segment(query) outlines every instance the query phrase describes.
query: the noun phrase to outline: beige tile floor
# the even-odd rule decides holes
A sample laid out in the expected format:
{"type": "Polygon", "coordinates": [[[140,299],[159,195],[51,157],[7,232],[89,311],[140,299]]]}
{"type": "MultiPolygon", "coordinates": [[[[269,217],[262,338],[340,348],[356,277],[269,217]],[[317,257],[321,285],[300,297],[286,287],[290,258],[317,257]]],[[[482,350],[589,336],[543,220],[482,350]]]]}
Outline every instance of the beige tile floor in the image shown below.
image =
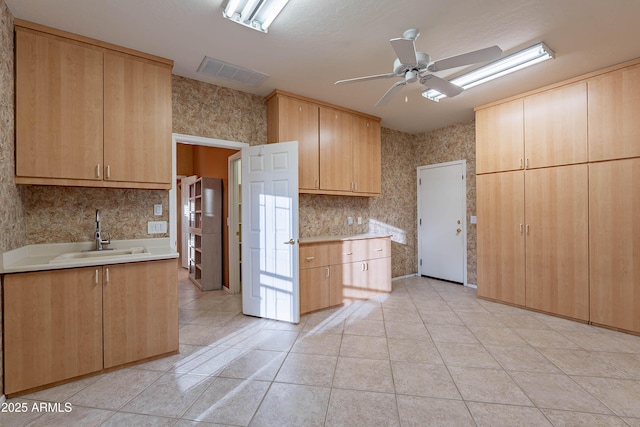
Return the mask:
{"type": "Polygon", "coordinates": [[[477,299],[473,289],[425,278],[411,278],[395,281],[393,293],[377,299],[304,316],[298,326],[242,316],[240,298],[217,291],[201,293],[180,273],[180,354],[107,374],[96,376],[14,399],[8,402],[71,402],[72,413],[1,413],[1,426],[196,426],[439,426],[640,426],[640,338],[477,299]]]}

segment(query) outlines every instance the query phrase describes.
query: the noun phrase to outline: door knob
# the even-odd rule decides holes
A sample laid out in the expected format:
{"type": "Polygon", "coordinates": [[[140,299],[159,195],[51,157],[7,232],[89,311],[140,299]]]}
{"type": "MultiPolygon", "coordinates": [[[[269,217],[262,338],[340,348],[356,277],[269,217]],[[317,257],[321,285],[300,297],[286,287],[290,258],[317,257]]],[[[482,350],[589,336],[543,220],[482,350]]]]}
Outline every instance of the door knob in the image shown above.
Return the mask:
{"type": "Polygon", "coordinates": [[[295,240],[294,239],[290,239],[289,241],[284,242],[284,244],[294,245],[295,244],[295,240]]]}
{"type": "Polygon", "coordinates": [[[460,233],[462,230],[459,228],[457,228],[456,231],[458,233],[460,233]]]}

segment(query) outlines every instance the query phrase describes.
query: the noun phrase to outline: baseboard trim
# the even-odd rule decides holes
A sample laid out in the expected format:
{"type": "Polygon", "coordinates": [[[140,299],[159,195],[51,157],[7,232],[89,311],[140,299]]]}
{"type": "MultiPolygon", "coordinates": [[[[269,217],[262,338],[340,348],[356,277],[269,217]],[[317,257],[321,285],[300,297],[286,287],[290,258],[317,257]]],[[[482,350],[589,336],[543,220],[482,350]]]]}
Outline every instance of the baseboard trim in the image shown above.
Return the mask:
{"type": "Polygon", "coordinates": [[[471,287],[469,288],[477,289],[477,285],[476,284],[468,283],[464,285],[467,287],[471,287]]]}
{"type": "Polygon", "coordinates": [[[409,278],[418,276],[418,274],[416,273],[412,274],[411,274],[403,276],[396,277],[392,278],[392,281],[395,281],[409,278]]]}

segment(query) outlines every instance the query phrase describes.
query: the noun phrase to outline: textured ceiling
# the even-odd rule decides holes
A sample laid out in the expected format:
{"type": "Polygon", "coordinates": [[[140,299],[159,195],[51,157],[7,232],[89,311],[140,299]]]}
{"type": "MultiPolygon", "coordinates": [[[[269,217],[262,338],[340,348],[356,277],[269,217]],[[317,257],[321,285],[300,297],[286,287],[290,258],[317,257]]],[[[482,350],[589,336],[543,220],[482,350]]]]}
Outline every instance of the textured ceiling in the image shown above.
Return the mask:
{"type": "MultiPolygon", "coordinates": [[[[383,126],[410,133],[419,133],[473,118],[473,107],[618,63],[640,57],[640,0],[327,0],[291,0],[266,34],[233,23],[222,18],[223,0],[5,0],[14,17],[31,21],[172,59],[175,74],[264,96],[276,88],[361,111],[381,117],[383,126]],[[419,28],[421,33],[416,42],[417,49],[439,59],[496,44],[508,54],[542,40],[557,54],[555,59],[468,90],[457,97],[434,103],[421,97],[419,83],[408,85],[385,107],[374,107],[375,103],[396,79],[386,79],[334,86],[335,80],[391,72],[395,55],[388,39],[401,36],[406,28],[419,28]],[[202,75],[196,71],[205,55],[270,75],[266,81],[256,88],[202,75]]],[[[437,75],[447,78],[463,70],[440,71],[437,75]]]]}

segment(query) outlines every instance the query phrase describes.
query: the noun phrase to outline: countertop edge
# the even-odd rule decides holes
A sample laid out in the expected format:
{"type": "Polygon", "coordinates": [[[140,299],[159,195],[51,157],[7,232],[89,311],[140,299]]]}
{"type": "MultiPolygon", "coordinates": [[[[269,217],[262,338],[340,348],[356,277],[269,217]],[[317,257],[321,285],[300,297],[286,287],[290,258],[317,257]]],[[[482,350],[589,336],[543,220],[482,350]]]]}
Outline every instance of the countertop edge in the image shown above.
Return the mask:
{"type": "Polygon", "coordinates": [[[91,249],[92,242],[62,243],[28,245],[3,253],[0,265],[0,274],[6,274],[54,270],[98,266],[179,258],[179,254],[170,247],[169,238],[158,238],[156,239],[140,239],[113,241],[110,247],[117,249],[123,249],[133,247],[143,246],[149,251],[143,254],[116,256],[107,258],[77,259],[67,262],[49,263],[50,260],[61,254],[91,249]]]}
{"type": "Polygon", "coordinates": [[[308,244],[328,242],[335,242],[353,240],[371,239],[378,238],[383,238],[392,237],[392,234],[382,234],[368,233],[366,234],[347,235],[333,236],[319,236],[300,238],[299,241],[300,245],[308,244]]]}

